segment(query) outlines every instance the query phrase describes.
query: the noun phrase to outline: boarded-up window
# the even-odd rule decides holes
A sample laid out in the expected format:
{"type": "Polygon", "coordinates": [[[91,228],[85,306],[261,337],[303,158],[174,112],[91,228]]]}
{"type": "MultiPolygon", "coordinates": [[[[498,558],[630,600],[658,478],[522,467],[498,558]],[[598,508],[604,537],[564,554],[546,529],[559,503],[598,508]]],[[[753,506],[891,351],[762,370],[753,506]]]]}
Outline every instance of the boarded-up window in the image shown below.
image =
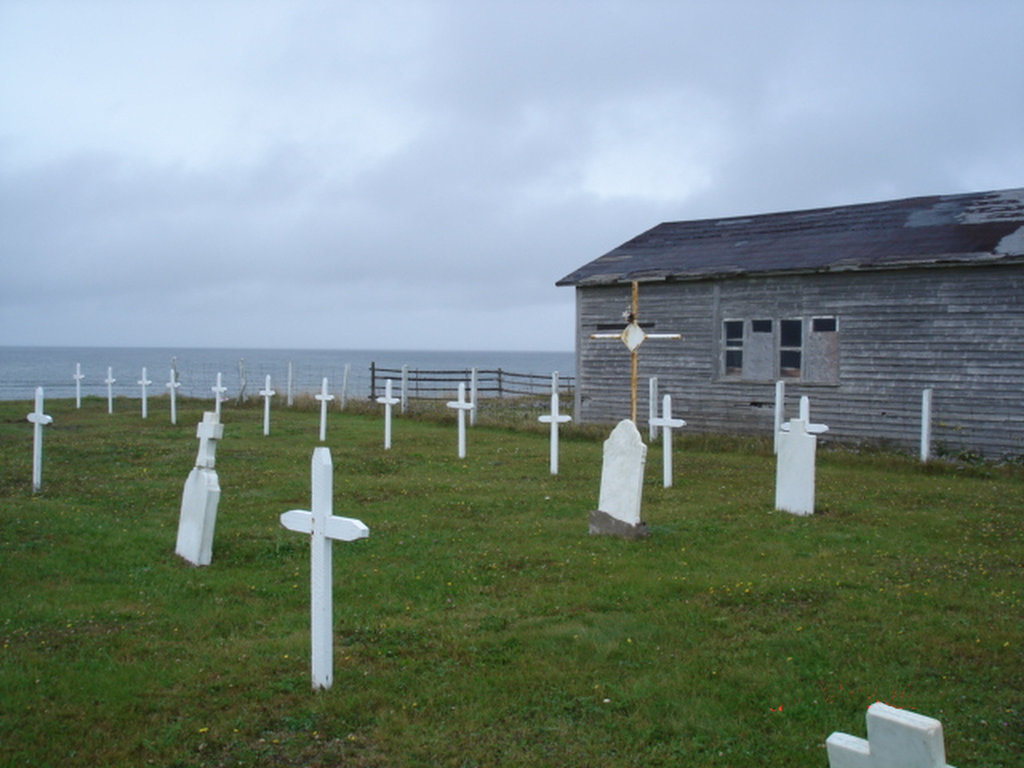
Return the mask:
{"type": "Polygon", "coordinates": [[[753,319],[750,324],[751,332],[747,339],[744,363],[743,378],[749,380],[768,381],[774,379],[774,352],[775,346],[773,329],[775,323],[770,319],[753,319]]]}
{"type": "Polygon", "coordinates": [[[839,351],[838,322],[836,317],[816,317],[812,319],[810,332],[806,341],[803,380],[808,383],[835,384],[839,383],[839,351]]]}

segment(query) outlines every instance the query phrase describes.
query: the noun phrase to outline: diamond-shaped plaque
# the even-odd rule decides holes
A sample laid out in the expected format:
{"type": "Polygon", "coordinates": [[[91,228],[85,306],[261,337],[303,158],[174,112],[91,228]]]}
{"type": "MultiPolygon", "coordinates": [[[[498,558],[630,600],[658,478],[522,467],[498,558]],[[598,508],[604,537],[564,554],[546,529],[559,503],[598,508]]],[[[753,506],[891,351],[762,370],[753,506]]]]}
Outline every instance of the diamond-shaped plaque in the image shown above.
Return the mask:
{"type": "Polygon", "coordinates": [[[644,341],[647,337],[645,331],[635,322],[631,322],[622,332],[621,337],[622,341],[631,352],[636,350],[644,341]]]}

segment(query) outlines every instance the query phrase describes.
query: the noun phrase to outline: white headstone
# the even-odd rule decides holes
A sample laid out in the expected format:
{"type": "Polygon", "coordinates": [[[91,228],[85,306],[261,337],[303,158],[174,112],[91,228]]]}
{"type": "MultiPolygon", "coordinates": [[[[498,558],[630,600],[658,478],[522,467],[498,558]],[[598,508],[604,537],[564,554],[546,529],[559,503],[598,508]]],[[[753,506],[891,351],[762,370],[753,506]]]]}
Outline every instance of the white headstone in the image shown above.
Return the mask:
{"type": "Polygon", "coordinates": [[[323,377],[322,382],[321,393],[314,395],[315,399],[319,401],[321,405],[319,433],[319,440],[323,443],[326,439],[327,409],[330,401],[334,399],[334,396],[328,393],[328,381],[327,377],[323,377]]]}
{"type": "Polygon", "coordinates": [[[36,387],[35,393],[34,411],[27,416],[27,420],[34,425],[33,430],[33,448],[32,477],[33,492],[37,492],[41,489],[42,462],[43,426],[51,424],[54,419],[43,412],[44,395],[42,387],[36,387]]]}
{"type": "Polygon", "coordinates": [[[325,447],[314,448],[311,466],[312,496],[311,511],[291,510],[281,514],[280,521],[286,529],[311,535],[311,633],[312,689],[329,689],[333,683],[332,567],[331,540],[352,541],[367,537],[369,533],[367,526],[357,519],[335,516],[332,512],[332,466],[330,450],[325,447]]]}
{"type": "Polygon", "coordinates": [[[559,424],[571,421],[571,416],[560,414],[559,401],[559,376],[557,371],[552,373],[550,409],[549,414],[539,416],[538,420],[543,423],[550,423],[550,472],[553,476],[558,474],[559,456],[559,424]]]}
{"type": "Polygon", "coordinates": [[[223,437],[223,425],[218,422],[215,412],[205,412],[203,420],[197,427],[197,437],[200,441],[195,466],[191,471],[184,486],[180,512],[175,553],[194,565],[201,566],[208,565],[212,559],[212,545],[218,505],[221,491],[215,467],[216,441],[223,437]]]}
{"type": "Polygon", "coordinates": [[[947,765],[941,722],[935,719],[877,702],[868,708],[866,717],[868,740],[836,732],[827,737],[826,746],[830,768],[953,768],[947,765]]]}
{"type": "Polygon", "coordinates": [[[73,374],[73,379],[75,380],[76,402],[76,408],[80,409],[81,405],[81,380],[85,377],[81,372],[80,363],[76,363],[75,370],[75,374],[73,374]]]}
{"type": "Polygon", "coordinates": [[[112,386],[116,381],[112,375],[112,367],[108,367],[107,372],[107,376],[104,382],[107,386],[108,414],[113,414],[113,399],[112,386]]]}
{"type": "Polygon", "coordinates": [[[400,398],[393,397],[392,392],[392,380],[387,378],[385,386],[385,395],[376,399],[377,402],[385,406],[385,420],[384,449],[391,449],[392,421],[392,406],[396,404],[400,403],[400,398]]]}
{"type": "Polygon", "coordinates": [[[624,538],[639,538],[647,535],[646,526],[641,520],[641,505],[644,470],[647,449],[633,421],[628,419],[620,421],[604,444],[600,492],[598,509],[590,513],[590,533],[615,535],[624,538]]]}
{"type": "Polygon", "coordinates": [[[148,417],[148,401],[147,388],[153,382],[147,379],[147,368],[143,366],[141,378],[137,383],[141,386],[141,406],[142,418],[145,419],[148,417]]]}
{"type": "Polygon", "coordinates": [[[465,382],[460,382],[458,386],[458,397],[456,401],[447,401],[447,408],[456,409],[458,414],[458,458],[465,458],[466,454],[466,422],[465,417],[467,411],[473,409],[473,403],[466,400],[465,382]]]}
{"type": "Polygon", "coordinates": [[[815,502],[816,446],[817,439],[816,433],[828,429],[823,425],[810,425],[816,428],[823,428],[813,432],[809,431],[806,422],[802,419],[792,419],[779,431],[776,482],[775,509],[803,516],[813,514],[815,502]]]}
{"type": "Polygon", "coordinates": [[[684,420],[672,417],[671,395],[665,394],[663,398],[662,413],[661,417],[654,417],[650,421],[652,427],[661,427],[663,432],[663,487],[668,488],[672,486],[673,480],[672,433],[672,429],[682,427],[687,424],[684,420]]]}
{"type": "Polygon", "coordinates": [[[270,434],[270,400],[277,393],[271,387],[271,377],[268,373],[265,377],[265,385],[264,389],[259,391],[259,395],[264,398],[263,434],[266,436],[270,434]]]}
{"type": "Polygon", "coordinates": [[[169,388],[170,406],[170,419],[172,425],[176,425],[177,416],[176,401],[176,391],[181,385],[177,378],[175,366],[170,367],[169,380],[165,386],[169,388]]]}
{"type": "Polygon", "coordinates": [[[215,386],[211,388],[215,396],[215,403],[214,401],[216,419],[219,423],[221,414],[221,404],[223,401],[223,395],[228,389],[222,385],[222,376],[221,372],[218,372],[216,378],[216,382],[215,386]]]}

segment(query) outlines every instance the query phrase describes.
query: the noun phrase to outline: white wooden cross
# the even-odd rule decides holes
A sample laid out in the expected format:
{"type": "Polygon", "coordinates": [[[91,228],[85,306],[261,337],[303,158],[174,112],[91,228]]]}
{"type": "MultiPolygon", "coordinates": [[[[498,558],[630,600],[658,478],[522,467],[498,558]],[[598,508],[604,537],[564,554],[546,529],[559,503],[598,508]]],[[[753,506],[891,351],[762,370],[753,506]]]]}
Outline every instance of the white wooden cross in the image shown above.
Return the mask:
{"type": "Polygon", "coordinates": [[[825,741],[830,768],[953,768],[947,765],[941,722],[936,719],[876,702],[868,708],[866,718],[868,739],[864,740],[844,733],[835,732],[825,741]]]}
{"type": "Polygon", "coordinates": [[[113,401],[112,386],[116,381],[112,375],[112,367],[108,367],[107,372],[107,376],[104,382],[107,386],[108,414],[113,414],[113,401]]]}
{"type": "Polygon", "coordinates": [[[172,425],[176,425],[177,416],[176,403],[176,391],[181,385],[177,380],[175,368],[172,366],[170,370],[170,377],[168,382],[165,386],[169,388],[170,404],[170,417],[172,425]]]}
{"type": "Polygon", "coordinates": [[[35,410],[27,416],[27,420],[34,424],[33,435],[33,461],[32,468],[33,474],[32,478],[33,492],[38,492],[41,487],[42,463],[42,450],[43,436],[42,427],[52,423],[53,418],[43,412],[44,395],[42,387],[36,387],[35,392],[35,410]]]}
{"type": "MultiPolygon", "coordinates": [[[[828,431],[828,426],[824,424],[815,424],[810,422],[809,403],[809,397],[805,395],[800,398],[799,411],[799,418],[804,424],[804,431],[808,434],[817,435],[828,431]]],[[[784,423],[780,425],[779,429],[784,432],[790,431],[790,423],[784,423]]]]}
{"type": "Polygon", "coordinates": [[[559,424],[571,421],[571,416],[560,414],[559,403],[559,375],[557,371],[552,373],[550,408],[550,413],[537,417],[540,422],[550,424],[550,472],[553,476],[558,474],[559,445],[559,424]]]}
{"type": "Polygon", "coordinates": [[[224,428],[215,412],[204,412],[203,421],[198,424],[196,436],[200,440],[195,467],[211,469],[215,467],[216,453],[216,441],[222,438],[224,428]]]}
{"type": "Polygon", "coordinates": [[[222,396],[228,389],[222,385],[222,376],[221,372],[218,372],[216,378],[216,382],[215,386],[211,388],[215,396],[215,413],[218,421],[220,420],[221,412],[221,403],[224,401],[222,396]]]}
{"type": "Polygon", "coordinates": [[[76,363],[75,374],[73,374],[73,379],[75,380],[76,400],[76,408],[80,410],[81,404],[81,385],[80,383],[84,376],[81,372],[80,367],[80,363],[76,363]]]}
{"type": "Polygon", "coordinates": [[[330,689],[333,680],[332,561],[331,540],[354,541],[369,536],[369,528],[360,520],[332,515],[332,463],[329,447],[318,447],[314,449],[311,465],[312,497],[311,511],[291,510],[280,515],[281,525],[289,530],[311,535],[311,633],[312,689],[330,689]]]}
{"type": "Polygon", "coordinates": [[[328,381],[327,377],[323,377],[322,382],[321,392],[314,396],[316,400],[320,401],[321,405],[319,432],[319,441],[324,442],[326,438],[327,409],[329,401],[333,400],[334,396],[328,393],[328,381]]]}
{"type": "Polygon", "coordinates": [[[648,339],[681,339],[682,335],[677,333],[667,334],[649,334],[645,332],[638,322],[638,281],[632,281],[632,292],[631,309],[625,313],[625,318],[628,322],[620,333],[601,333],[591,334],[590,339],[619,339],[631,351],[631,414],[630,419],[636,424],[637,414],[638,348],[648,339]]]}
{"type": "Polygon", "coordinates": [[[141,406],[142,418],[145,419],[148,417],[148,408],[147,387],[153,382],[147,379],[147,368],[143,366],[141,379],[137,382],[141,387],[141,393],[142,397],[141,402],[141,406]]]}
{"type": "Polygon", "coordinates": [[[458,457],[461,459],[466,457],[466,425],[465,421],[466,411],[473,409],[473,403],[466,400],[465,382],[460,382],[458,386],[458,397],[456,401],[447,401],[447,408],[457,409],[458,415],[458,457]]]}
{"type": "Polygon", "coordinates": [[[277,393],[271,387],[271,377],[268,373],[265,377],[265,385],[264,389],[259,391],[259,395],[264,398],[263,433],[265,437],[270,434],[270,399],[277,393]]]}
{"type": "Polygon", "coordinates": [[[663,397],[662,412],[661,416],[650,419],[650,424],[655,427],[662,427],[663,457],[663,487],[668,488],[672,486],[673,482],[672,429],[682,427],[687,424],[684,420],[672,417],[671,395],[665,393],[663,397]]]}
{"type": "Polygon", "coordinates": [[[385,420],[384,449],[391,449],[392,421],[392,406],[401,402],[399,398],[392,396],[392,379],[387,379],[385,385],[385,392],[384,396],[376,398],[376,402],[385,405],[385,420]]]}

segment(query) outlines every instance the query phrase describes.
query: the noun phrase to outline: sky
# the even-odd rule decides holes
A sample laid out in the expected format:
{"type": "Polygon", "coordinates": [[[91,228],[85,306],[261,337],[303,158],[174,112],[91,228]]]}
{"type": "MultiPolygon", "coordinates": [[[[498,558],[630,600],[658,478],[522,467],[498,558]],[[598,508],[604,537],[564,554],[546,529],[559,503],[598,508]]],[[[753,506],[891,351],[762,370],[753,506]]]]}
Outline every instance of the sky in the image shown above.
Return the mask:
{"type": "Polygon", "coordinates": [[[662,221],[709,218],[1024,186],[1024,3],[1019,0],[621,0],[421,0],[0,0],[0,345],[209,347],[404,350],[572,350],[575,294],[556,280],[662,221]]]}

